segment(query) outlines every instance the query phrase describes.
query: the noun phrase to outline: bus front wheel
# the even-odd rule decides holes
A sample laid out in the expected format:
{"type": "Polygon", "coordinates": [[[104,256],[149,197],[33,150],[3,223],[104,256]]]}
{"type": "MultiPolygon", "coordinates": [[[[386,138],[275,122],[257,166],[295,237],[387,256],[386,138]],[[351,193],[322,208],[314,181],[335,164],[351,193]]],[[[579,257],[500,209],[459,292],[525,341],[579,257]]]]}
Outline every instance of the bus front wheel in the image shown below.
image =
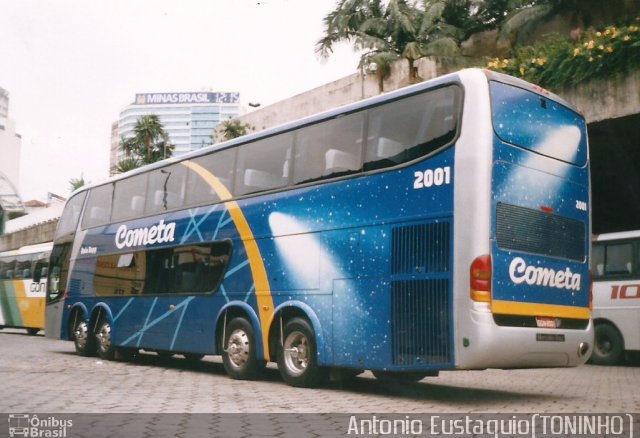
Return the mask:
{"type": "Polygon", "coordinates": [[[250,322],[246,319],[242,317],[236,317],[229,322],[225,330],[222,357],[225,370],[230,377],[240,380],[251,380],[258,377],[266,362],[257,359],[256,354],[256,346],[254,330],[250,322]]]}
{"type": "Polygon", "coordinates": [[[112,342],[111,332],[111,328],[108,320],[104,319],[99,323],[96,334],[97,346],[98,353],[101,358],[105,360],[113,360],[115,355],[115,348],[112,342]]]}
{"type": "Polygon", "coordinates": [[[92,356],[96,353],[96,349],[95,338],[89,329],[89,325],[85,319],[78,315],[78,319],[75,323],[72,331],[76,354],[87,357],[92,356]]]}
{"type": "Polygon", "coordinates": [[[326,370],[318,366],[317,359],[317,349],[314,332],[308,321],[301,318],[293,318],[284,325],[283,332],[283,344],[278,352],[277,362],[279,371],[284,381],[289,384],[296,387],[313,387],[318,385],[326,376],[326,370]]]}
{"type": "Polygon", "coordinates": [[[616,328],[607,323],[600,323],[595,326],[595,336],[594,349],[591,358],[591,362],[598,365],[615,365],[621,361],[624,351],[624,343],[622,337],[616,328]]]}

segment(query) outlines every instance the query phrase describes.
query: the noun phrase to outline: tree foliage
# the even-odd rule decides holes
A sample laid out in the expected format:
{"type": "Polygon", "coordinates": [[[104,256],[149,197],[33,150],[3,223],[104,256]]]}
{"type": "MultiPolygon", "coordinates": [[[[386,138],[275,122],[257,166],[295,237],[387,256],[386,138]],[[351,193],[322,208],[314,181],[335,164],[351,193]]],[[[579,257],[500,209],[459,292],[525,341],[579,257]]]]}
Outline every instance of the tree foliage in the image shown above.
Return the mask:
{"type": "Polygon", "coordinates": [[[222,123],[222,129],[221,129],[223,140],[229,140],[243,136],[249,133],[253,128],[250,124],[243,123],[236,119],[227,120],[222,123]]]}
{"type": "Polygon", "coordinates": [[[116,171],[119,173],[134,169],[143,165],[150,164],[172,156],[175,147],[171,144],[158,116],[156,115],[146,115],[139,118],[136,122],[134,129],[134,137],[122,138],[120,142],[120,148],[125,152],[125,158],[116,164],[116,171]]]}
{"type": "Polygon", "coordinates": [[[589,80],[609,77],[617,73],[627,73],[640,70],[640,20],[637,19],[629,24],[621,26],[608,26],[600,30],[592,29],[584,33],[579,41],[574,42],[567,38],[559,35],[551,35],[530,46],[517,47],[512,57],[503,59],[495,58],[489,61],[487,68],[509,74],[549,88],[556,89],[579,84],[589,80]]]}
{"type": "Polygon", "coordinates": [[[83,175],[82,175],[78,178],[71,178],[69,181],[70,187],[70,191],[72,192],[87,184],[85,180],[83,175]]]}
{"type": "Polygon", "coordinates": [[[379,0],[340,0],[336,9],[327,15],[324,20],[325,30],[324,35],[316,44],[316,52],[323,57],[328,57],[332,52],[335,45],[341,42],[351,43],[356,50],[363,51],[359,67],[367,66],[373,63],[380,82],[388,75],[392,63],[400,59],[407,59],[409,76],[411,83],[418,80],[414,61],[426,56],[450,56],[458,54],[461,31],[448,23],[442,18],[451,0],[423,0],[419,3],[407,0],[390,0],[386,3],[379,0]]]}
{"type": "Polygon", "coordinates": [[[362,53],[359,68],[374,66],[381,91],[383,80],[391,73],[391,65],[399,59],[407,60],[409,68],[409,77],[412,82],[419,80],[416,74],[415,61],[426,56],[438,58],[457,57],[461,56],[460,43],[478,33],[490,30],[499,30],[495,49],[501,48],[515,53],[521,45],[530,41],[535,32],[542,25],[560,16],[571,32],[571,36],[576,42],[597,21],[607,20],[611,23],[634,17],[640,8],[630,0],[610,0],[605,4],[599,0],[371,0],[340,0],[336,8],[324,18],[325,34],[316,44],[316,52],[323,57],[329,57],[337,43],[346,42],[362,53]]]}

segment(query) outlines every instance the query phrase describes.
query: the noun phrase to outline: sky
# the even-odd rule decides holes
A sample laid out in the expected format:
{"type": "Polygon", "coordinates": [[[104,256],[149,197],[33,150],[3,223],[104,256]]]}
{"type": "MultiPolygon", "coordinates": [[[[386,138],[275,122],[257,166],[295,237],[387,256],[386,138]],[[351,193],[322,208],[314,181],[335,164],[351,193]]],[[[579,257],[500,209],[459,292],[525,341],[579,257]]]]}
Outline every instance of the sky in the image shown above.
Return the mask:
{"type": "Polygon", "coordinates": [[[48,191],[67,197],[70,191],[69,179],[83,176],[86,181],[95,182],[108,177],[111,124],[118,119],[119,112],[134,99],[136,93],[195,91],[238,91],[242,103],[257,102],[265,106],[356,72],[358,57],[347,44],[339,46],[332,56],[323,61],[315,52],[315,43],[323,34],[322,19],[335,8],[336,0],[104,0],[100,1],[72,0],[0,0],[0,86],[10,92],[9,117],[15,122],[17,132],[22,135],[22,155],[19,191],[24,200],[45,200],[48,191]]]}

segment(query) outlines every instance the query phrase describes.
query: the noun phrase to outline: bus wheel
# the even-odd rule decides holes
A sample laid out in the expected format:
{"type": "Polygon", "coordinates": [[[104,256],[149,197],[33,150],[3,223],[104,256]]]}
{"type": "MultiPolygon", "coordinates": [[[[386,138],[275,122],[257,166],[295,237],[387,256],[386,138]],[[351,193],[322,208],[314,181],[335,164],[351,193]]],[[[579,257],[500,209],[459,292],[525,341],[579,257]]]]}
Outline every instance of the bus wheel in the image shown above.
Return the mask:
{"type": "Polygon", "coordinates": [[[96,353],[96,347],[95,338],[91,332],[90,332],[88,323],[79,315],[79,320],[75,324],[73,331],[73,338],[76,352],[78,355],[87,357],[92,356],[96,353]]]}
{"type": "Polygon", "coordinates": [[[256,354],[256,345],[254,331],[250,322],[244,318],[240,317],[236,317],[230,321],[225,330],[225,338],[223,341],[223,348],[222,357],[225,370],[230,377],[241,380],[249,380],[257,378],[263,368],[265,363],[257,359],[256,354]]]}
{"type": "Polygon", "coordinates": [[[600,323],[595,326],[595,339],[593,352],[591,358],[591,362],[598,365],[615,365],[621,361],[624,351],[624,343],[622,338],[617,329],[611,325],[606,323],[600,323]]]}
{"type": "Polygon", "coordinates": [[[34,336],[35,335],[41,330],[37,328],[28,328],[27,331],[28,335],[34,336]]]}
{"type": "Polygon", "coordinates": [[[103,319],[99,324],[98,329],[96,333],[97,347],[98,353],[101,358],[107,360],[113,360],[115,355],[115,348],[112,343],[111,330],[110,325],[107,319],[103,319]]]}
{"type": "Polygon", "coordinates": [[[318,366],[317,359],[317,350],[314,332],[311,326],[305,319],[299,318],[293,318],[285,324],[283,331],[283,346],[279,349],[277,360],[279,371],[284,381],[289,384],[296,387],[314,387],[321,383],[327,375],[327,370],[318,366]]]}

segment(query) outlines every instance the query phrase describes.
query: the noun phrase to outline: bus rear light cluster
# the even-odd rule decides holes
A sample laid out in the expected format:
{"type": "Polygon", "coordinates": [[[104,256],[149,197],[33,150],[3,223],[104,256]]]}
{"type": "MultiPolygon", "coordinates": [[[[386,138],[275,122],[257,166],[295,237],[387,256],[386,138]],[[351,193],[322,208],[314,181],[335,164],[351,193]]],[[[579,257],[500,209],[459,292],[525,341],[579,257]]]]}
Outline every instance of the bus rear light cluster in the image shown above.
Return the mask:
{"type": "Polygon", "coordinates": [[[491,302],[491,288],[492,266],[491,255],[481,255],[474,259],[470,267],[470,295],[472,300],[480,302],[491,302]]]}

